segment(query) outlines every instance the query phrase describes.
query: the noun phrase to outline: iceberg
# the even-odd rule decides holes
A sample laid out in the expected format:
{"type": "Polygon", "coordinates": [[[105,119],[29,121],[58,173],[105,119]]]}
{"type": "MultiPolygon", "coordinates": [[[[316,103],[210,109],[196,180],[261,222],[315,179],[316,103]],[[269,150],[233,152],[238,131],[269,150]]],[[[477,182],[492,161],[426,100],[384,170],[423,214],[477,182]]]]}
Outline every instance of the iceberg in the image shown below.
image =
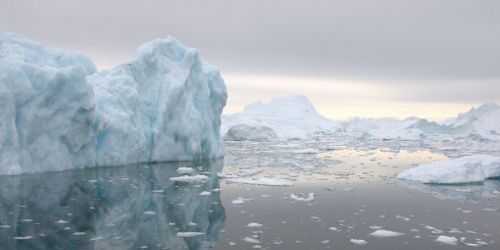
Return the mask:
{"type": "Polygon", "coordinates": [[[412,117],[402,120],[391,118],[369,119],[365,119],[356,117],[346,122],[342,123],[342,127],[341,132],[348,135],[364,138],[387,139],[397,139],[395,138],[413,140],[421,139],[423,136],[423,132],[420,128],[412,127],[415,123],[419,122],[420,119],[412,117]]]}
{"type": "Polygon", "coordinates": [[[339,128],[338,124],[325,118],[319,114],[309,100],[304,96],[285,96],[275,98],[267,102],[257,102],[246,106],[243,112],[223,116],[221,130],[224,140],[235,141],[263,141],[305,139],[315,133],[335,132],[339,128]]]}
{"type": "Polygon", "coordinates": [[[195,49],[186,48],[175,38],[156,39],[139,47],[133,59],[108,71],[99,72],[88,57],[76,52],[45,48],[40,44],[10,33],[0,33],[0,175],[8,175],[79,168],[85,167],[119,165],[148,162],[198,160],[223,157],[223,146],[220,137],[220,116],[225,105],[227,94],[224,82],[216,68],[203,60],[195,49]]]}
{"type": "Polygon", "coordinates": [[[493,178],[500,177],[500,157],[487,155],[480,155],[467,156],[455,159],[433,163],[421,165],[417,167],[406,170],[397,175],[397,179],[401,179],[429,184],[458,184],[482,182],[485,180],[493,178]]]}
{"type": "Polygon", "coordinates": [[[489,140],[500,141],[500,106],[493,103],[486,103],[476,108],[471,108],[468,112],[459,114],[458,117],[450,118],[443,122],[442,125],[451,128],[454,134],[458,135],[467,136],[475,135],[489,140]]]}

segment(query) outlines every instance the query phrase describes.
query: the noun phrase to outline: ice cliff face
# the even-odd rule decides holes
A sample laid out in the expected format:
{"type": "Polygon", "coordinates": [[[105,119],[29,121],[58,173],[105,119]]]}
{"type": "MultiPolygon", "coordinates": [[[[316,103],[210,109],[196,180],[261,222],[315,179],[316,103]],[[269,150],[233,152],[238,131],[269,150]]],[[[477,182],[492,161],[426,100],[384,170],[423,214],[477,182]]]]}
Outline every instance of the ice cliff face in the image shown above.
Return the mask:
{"type": "Polygon", "coordinates": [[[140,47],[134,59],[109,71],[98,72],[90,59],[78,53],[46,48],[35,42],[29,41],[13,34],[0,33],[0,174],[15,174],[77,168],[87,166],[116,165],[155,161],[196,160],[223,156],[223,147],[219,135],[220,115],[225,104],[227,95],[224,83],[216,68],[203,61],[195,50],[186,48],[178,41],[172,38],[155,40],[140,47]]]}

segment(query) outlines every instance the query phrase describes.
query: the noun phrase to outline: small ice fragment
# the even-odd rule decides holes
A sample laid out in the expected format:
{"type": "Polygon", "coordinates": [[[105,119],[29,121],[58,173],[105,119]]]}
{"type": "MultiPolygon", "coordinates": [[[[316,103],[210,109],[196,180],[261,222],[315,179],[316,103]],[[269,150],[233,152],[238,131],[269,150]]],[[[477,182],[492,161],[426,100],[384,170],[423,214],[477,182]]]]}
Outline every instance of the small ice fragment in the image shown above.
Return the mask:
{"type": "Polygon", "coordinates": [[[245,201],[240,197],[238,197],[238,198],[232,201],[231,203],[234,205],[240,205],[244,204],[245,201]]]}
{"type": "Polygon", "coordinates": [[[449,245],[456,245],[458,241],[458,239],[454,237],[444,236],[445,235],[441,235],[434,241],[437,242],[449,245]]]}
{"type": "Polygon", "coordinates": [[[204,191],[199,194],[201,196],[208,196],[212,193],[208,191],[204,191]]]}
{"type": "Polygon", "coordinates": [[[169,178],[169,180],[174,181],[186,182],[190,183],[195,182],[200,182],[202,183],[207,181],[208,179],[209,178],[205,175],[196,175],[192,176],[184,175],[182,176],[169,178]]]}
{"type": "Polygon", "coordinates": [[[372,236],[381,238],[390,237],[395,237],[399,236],[404,235],[403,233],[387,230],[377,230],[371,233],[370,232],[370,236],[372,236]]]}
{"type": "Polygon", "coordinates": [[[180,174],[190,174],[196,171],[192,168],[188,167],[181,167],[177,169],[176,172],[180,174]]]}
{"type": "Polygon", "coordinates": [[[329,227],[329,230],[334,231],[340,231],[338,228],[334,227],[329,227]]]}
{"type": "Polygon", "coordinates": [[[157,213],[154,211],[144,211],[143,214],[146,215],[154,215],[157,213]]]}
{"type": "Polygon", "coordinates": [[[74,232],[73,235],[78,236],[86,235],[86,232],[74,232]]]}
{"type": "Polygon", "coordinates": [[[308,197],[301,197],[294,194],[290,194],[290,199],[297,201],[309,202],[314,200],[315,196],[315,194],[314,193],[310,193],[309,192],[308,197]]]}
{"type": "Polygon", "coordinates": [[[374,230],[378,230],[384,228],[381,226],[377,226],[373,225],[375,226],[369,226],[370,229],[374,230]]]}
{"type": "Polygon", "coordinates": [[[193,237],[205,235],[205,233],[199,232],[178,232],[177,235],[177,237],[193,237]]]}
{"type": "Polygon", "coordinates": [[[368,242],[364,240],[360,239],[350,239],[350,242],[355,245],[364,245],[368,244],[368,242]]]}
{"type": "Polygon", "coordinates": [[[248,237],[244,237],[246,238],[242,239],[246,242],[254,244],[260,244],[260,241],[256,239],[248,237]]]}
{"type": "Polygon", "coordinates": [[[252,228],[259,228],[263,226],[262,224],[253,222],[251,224],[250,222],[247,226],[247,227],[252,228]]]}
{"type": "Polygon", "coordinates": [[[69,222],[61,219],[58,220],[54,222],[57,224],[65,224],[69,222]]]}
{"type": "Polygon", "coordinates": [[[33,239],[33,236],[21,236],[17,237],[14,237],[15,240],[26,240],[33,239]]]}

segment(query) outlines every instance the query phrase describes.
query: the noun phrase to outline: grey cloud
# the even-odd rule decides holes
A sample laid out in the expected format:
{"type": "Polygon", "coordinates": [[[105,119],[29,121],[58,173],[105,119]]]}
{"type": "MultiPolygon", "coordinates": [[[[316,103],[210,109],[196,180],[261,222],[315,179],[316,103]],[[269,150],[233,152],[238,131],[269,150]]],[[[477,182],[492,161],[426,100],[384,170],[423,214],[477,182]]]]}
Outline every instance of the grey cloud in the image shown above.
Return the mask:
{"type": "Polygon", "coordinates": [[[422,101],[434,97],[430,89],[440,81],[460,81],[450,99],[486,99],[500,91],[500,82],[487,83],[489,90],[487,94],[473,87],[483,80],[493,81],[500,78],[500,1],[489,0],[397,1],[385,0],[373,1],[351,0],[339,1],[323,0],[299,1],[295,0],[253,1],[220,0],[200,1],[159,1],[92,0],[80,1],[53,0],[49,1],[0,0],[0,29],[16,32],[49,45],[81,50],[91,55],[100,65],[108,62],[117,63],[131,56],[138,45],[153,38],[172,35],[182,40],[186,45],[199,48],[207,59],[221,68],[222,72],[239,72],[255,74],[272,74],[305,75],[383,81],[401,88],[415,88],[422,101]]]}

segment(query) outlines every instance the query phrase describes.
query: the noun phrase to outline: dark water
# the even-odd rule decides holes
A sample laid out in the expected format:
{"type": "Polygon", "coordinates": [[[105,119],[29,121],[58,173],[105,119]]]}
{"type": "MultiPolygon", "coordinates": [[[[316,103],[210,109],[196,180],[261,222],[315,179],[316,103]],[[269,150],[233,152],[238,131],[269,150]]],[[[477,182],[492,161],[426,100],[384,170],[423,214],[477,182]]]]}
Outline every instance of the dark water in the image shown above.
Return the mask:
{"type": "MultiPolygon", "coordinates": [[[[221,160],[199,163],[172,163],[91,169],[0,178],[0,249],[251,249],[259,247],[265,249],[464,249],[472,248],[459,241],[456,246],[444,245],[434,241],[440,235],[465,237],[464,243],[482,244],[481,249],[500,249],[500,181],[489,181],[482,185],[470,186],[432,186],[396,182],[392,176],[402,169],[441,157],[424,152],[402,153],[339,151],[321,157],[340,159],[341,163],[312,170],[299,171],[269,166],[262,166],[260,175],[271,178],[278,177],[293,181],[294,185],[285,187],[260,186],[229,183],[217,176],[225,163],[221,160]],[[169,179],[181,175],[175,171],[181,167],[190,167],[209,177],[203,182],[182,182],[169,179]],[[369,236],[375,226],[405,234],[391,239],[369,236]],[[315,193],[313,201],[297,201],[290,198],[291,194],[307,197],[309,193],[315,193]],[[177,236],[177,232],[196,232],[202,235],[187,238],[177,236]],[[350,239],[364,239],[368,244],[361,246],[351,244],[350,239]],[[248,228],[248,223],[260,223],[262,227],[248,228]],[[239,197],[243,198],[244,204],[231,204],[239,197]],[[253,244],[245,241],[246,237],[253,239],[253,244]]],[[[230,174],[239,171],[234,162],[226,163],[225,173],[230,174]]]]}

